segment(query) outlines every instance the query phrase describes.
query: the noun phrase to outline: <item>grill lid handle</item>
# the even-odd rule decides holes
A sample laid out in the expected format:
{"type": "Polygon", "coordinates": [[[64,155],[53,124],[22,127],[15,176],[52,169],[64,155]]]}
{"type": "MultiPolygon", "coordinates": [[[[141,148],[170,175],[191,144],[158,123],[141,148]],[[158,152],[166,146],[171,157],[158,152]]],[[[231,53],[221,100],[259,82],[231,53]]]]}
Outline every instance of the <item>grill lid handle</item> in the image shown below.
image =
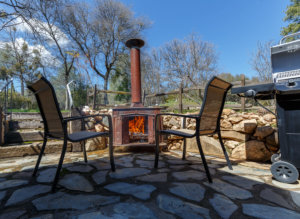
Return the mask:
{"type": "Polygon", "coordinates": [[[296,37],[294,36],[300,35],[300,30],[299,32],[291,34],[285,36],[281,39],[279,44],[283,44],[283,41],[287,38],[292,37],[296,37]]]}

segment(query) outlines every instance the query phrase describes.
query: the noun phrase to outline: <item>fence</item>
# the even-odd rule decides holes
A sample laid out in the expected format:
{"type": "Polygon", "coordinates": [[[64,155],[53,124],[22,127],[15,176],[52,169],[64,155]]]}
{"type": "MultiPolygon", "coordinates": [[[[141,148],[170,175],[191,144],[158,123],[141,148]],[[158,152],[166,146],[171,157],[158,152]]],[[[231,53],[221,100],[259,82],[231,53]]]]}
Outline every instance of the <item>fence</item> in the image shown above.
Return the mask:
{"type": "MultiPolygon", "coordinates": [[[[188,109],[196,106],[194,105],[183,104],[184,97],[189,99],[200,104],[199,100],[203,100],[202,94],[206,86],[197,86],[189,88],[183,88],[181,84],[180,89],[167,92],[150,94],[143,92],[142,96],[142,100],[143,104],[149,106],[161,103],[159,99],[166,96],[171,95],[177,96],[178,102],[177,107],[168,107],[167,110],[177,110],[182,113],[184,109],[188,109]],[[192,97],[188,92],[194,91],[194,93],[198,93],[197,99],[192,97]]],[[[113,94],[130,95],[130,92],[120,91],[113,91],[96,89],[98,88],[95,84],[94,90],[87,95],[92,98],[92,104],[90,104],[95,110],[98,106],[107,107],[112,107],[116,104],[105,105],[103,102],[102,105],[98,99],[99,94],[113,94]]],[[[244,111],[247,109],[254,110],[260,108],[253,105],[253,103],[247,103],[244,97],[237,98],[237,95],[232,95],[232,96],[241,103],[237,104],[231,104],[225,103],[225,107],[239,110],[244,111]]],[[[245,80],[245,76],[243,74],[240,81],[230,82],[235,86],[245,86],[257,84],[250,80],[245,80]]],[[[228,96],[231,95],[229,92],[228,96]]]]}

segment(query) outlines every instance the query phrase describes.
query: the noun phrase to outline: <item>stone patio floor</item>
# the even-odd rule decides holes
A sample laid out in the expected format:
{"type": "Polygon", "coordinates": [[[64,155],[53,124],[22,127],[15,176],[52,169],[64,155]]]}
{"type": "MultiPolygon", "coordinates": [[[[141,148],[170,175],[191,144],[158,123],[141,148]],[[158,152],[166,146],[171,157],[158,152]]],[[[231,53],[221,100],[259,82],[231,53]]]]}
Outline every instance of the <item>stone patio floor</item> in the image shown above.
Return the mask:
{"type": "Polygon", "coordinates": [[[233,171],[228,169],[224,160],[216,157],[206,156],[214,182],[209,185],[199,154],[189,153],[186,161],[181,160],[181,152],[173,151],[161,154],[158,170],[153,168],[154,153],[115,153],[116,172],[111,172],[107,152],[100,151],[88,153],[89,162],[84,164],[82,153],[67,153],[56,194],[50,192],[51,185],[57,165],[59,154],[44,155],[37,177],[32,178],[31,173],[38,156],[29,156],[21,158],[0,159],[0,218],[10,219],[15,218],[115,218],[119,219],[128,218],[237,218],[283,218],[287,219],[300,218],[300,182],[293,184],[284,184],[273,180],[269,169],[270,165],[251,162],[233,163],[233,171]]]}

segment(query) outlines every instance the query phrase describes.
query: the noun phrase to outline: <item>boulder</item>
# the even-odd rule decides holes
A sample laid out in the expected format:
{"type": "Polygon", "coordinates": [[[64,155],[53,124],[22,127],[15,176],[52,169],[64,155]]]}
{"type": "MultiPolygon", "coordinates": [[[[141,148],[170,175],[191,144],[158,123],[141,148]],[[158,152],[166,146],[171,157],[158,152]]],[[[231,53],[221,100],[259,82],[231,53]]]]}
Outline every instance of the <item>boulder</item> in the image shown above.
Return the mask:
{"type": "MultiPolygon", "coordinates": [[[[201,136],[200,139],[201,145],[205,155],[212,155],[223,156],[223,152],[221,147],[220,142],[212,137],[205,136],[201,136]]],[[[199,150],[197,144],[195,136],[194,138],[188,138],[186,139],[187,147],[187,151],[191,152],[195,152],[199,153],[199,150]]]]}
{"type": "Polygon", "coordinates": [[[230,157],[242,160],[254,161],[259,162],[265,162],[269,160],[272,154],[273,153],[269,152],[262,141],[252,140],[239,145],[235,148],[233,150],[230,157]]]}
{"type": "Polygon", "coordinates": [[[226,141],[224,144],[227,148],[232,149],[236,148],[240,143],[241,142],[236,141],[228,140],[230,141],[226,141]]]}
{"type": "Polygon", "coordinates": [[[263,116],[263,118],[264,120],[268,122],[272,122],[274,118],[275,120],[276,118],[276,116],[270,113],[266,114],[263,116]]]}
{"type": "Polygon", "coordinates": [[[233,124],[239,123],[239,122],[243,120],[243,117],[239,116],[233,116],[229,118],[228,117],[228,121],[232,123],[233,124]]]}
{"type": "Polygon", "coordinates": [[[227,116],[231,114],[235,113],[235,111],[230,109],[223,109],[222,115],[223,114],[227,116]]]}
{"type": "Polygon", "coordinates": [[[86,141],[86,151],[91,151],[105,149],[107,147],[107,143],[108,141],[106,137],[96,137],[98,138],[93,138],[86,141]]]}
{"type": "Polygon", "coordinates": [[[247,133],[253,133],[255,129],[257,126],[257,121],[254,119],[250,119],[252,120],[245,120],[237,124],[233,125],[233,130],[236,131],[247,133]]]}
{"type": "Polygon", "coordinates": [[[232,124],[228,121],[226,120],[222,120],[220,124],[221,128],[223,129],[227,129],[227,130],[232,128],[232,124]]]}
{"type": "Polygon", "coordinates": [[[246,160],[246,156],[245,143],[242,143],[232,150],[231,157],[236,159],[245,160],[246,160]]]}
{"type": "MultiPolygon", "coordinates": [[[[230,131],[222,130],[221,133],[222,138],[225,139],[236,140],[234,141],[242,142],[246,141],[249,137],[249,135],[242,133],[234,131],[230,131]]],[[[215,138],[217,138],[217,135],[214,135],[215,138]]]]}
{"type": "Polygon", "coordinates": [[[260,140],[261,140],[270,135],[274,132],[274,129],[270,126],[263,126],[261,127],[257,127],[257,128],[254,135],[256,137],[260,140]]]}
{"type": "Polygon", "coordinates": [[[245,143],[246,147],[245,146],[246,154],[246,159],[250,161],[263,162],[269,161],[271,157],[272,153],[269,151],[267,149],[263,141],[252,140],[245,143]]]}
{"type": "Polygon", "coordinates": [[[273,132],[272,134],[266,137],[266,142],[268,145],[277,146],[278,146],[279,142],[278,141],[278,134],[277,132],[273,132]]]}

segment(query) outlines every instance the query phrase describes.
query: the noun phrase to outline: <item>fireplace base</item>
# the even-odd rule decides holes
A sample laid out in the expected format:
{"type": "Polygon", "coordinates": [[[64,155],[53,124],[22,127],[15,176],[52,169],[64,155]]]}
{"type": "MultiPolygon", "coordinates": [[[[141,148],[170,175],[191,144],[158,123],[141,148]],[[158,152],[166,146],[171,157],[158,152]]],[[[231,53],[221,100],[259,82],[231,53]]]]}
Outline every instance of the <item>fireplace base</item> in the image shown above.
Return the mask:
{"type": "MultiPolygon", "coordinates": [[[[154,147],[155,145],[155,116],[160,113],[161,107],[129,107],[125,108],[124,107],[120,108],[112,108],[113,114],[112,118],[113,120],[113,146],[124,146],[128,147],[129,146],[150,147],[154,147]],[[148,137],[146,142],[130,142],[129,130],[128,125],[128,118],[132,117],[135,116],[142,116],[146,117],[145,121],[146,121],[145,127],[147,127],[147,133],[148,137]]],[[[160,121],[160,127],[162,124],[160,121]]],[[[161,138],[160,141],[161,143],[161,138]]]]}

